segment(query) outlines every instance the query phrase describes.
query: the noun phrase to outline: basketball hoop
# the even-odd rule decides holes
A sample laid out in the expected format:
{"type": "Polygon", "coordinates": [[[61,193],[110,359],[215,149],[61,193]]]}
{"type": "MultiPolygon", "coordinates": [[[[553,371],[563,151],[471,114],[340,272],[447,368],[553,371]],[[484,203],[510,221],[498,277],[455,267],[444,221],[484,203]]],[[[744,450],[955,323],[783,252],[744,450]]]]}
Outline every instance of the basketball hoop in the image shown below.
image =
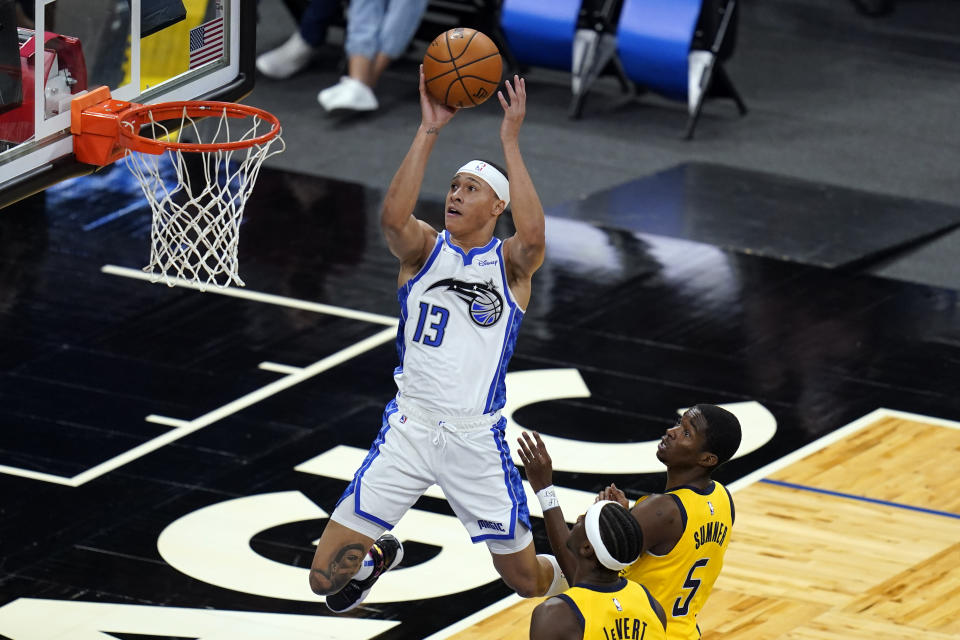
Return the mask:
{"type": "Polygon", "coordinates": [[[84,101],[75,100],[72,128],[76,136],[75,153],[79,161],[106,165],[122,157],[140,185],[152,211],[151,249],[149,263],[144,269],[154,282],[162,281],[170,287],[187,280],[202,291],[209,287],[245,286],[240,277],[238,259],[239,233],[243,210],[265,159],[284,150],[280,124],[276,116],[257,108],[234,103],[203,101],[171,102],[143,105],[111,100],[96,101],[92,96],[84,101]],[[163,177],[168,159],[175,175],[163,177]],[[180,142],[185,136],[197,142],[180,142]]]}

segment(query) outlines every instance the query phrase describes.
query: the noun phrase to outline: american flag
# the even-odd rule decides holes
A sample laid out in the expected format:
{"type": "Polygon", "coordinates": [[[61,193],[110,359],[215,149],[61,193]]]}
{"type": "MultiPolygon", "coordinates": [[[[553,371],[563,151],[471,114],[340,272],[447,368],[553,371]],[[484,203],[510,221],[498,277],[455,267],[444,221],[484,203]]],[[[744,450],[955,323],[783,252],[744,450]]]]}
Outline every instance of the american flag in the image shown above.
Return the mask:
{"type": "Polygon", "coordinates": [[[189,68],[192,69],[218,58],[222,55],[224,44],[224,32],[223,17],[218,17],[193,29],[189,33],[189,68]]]}

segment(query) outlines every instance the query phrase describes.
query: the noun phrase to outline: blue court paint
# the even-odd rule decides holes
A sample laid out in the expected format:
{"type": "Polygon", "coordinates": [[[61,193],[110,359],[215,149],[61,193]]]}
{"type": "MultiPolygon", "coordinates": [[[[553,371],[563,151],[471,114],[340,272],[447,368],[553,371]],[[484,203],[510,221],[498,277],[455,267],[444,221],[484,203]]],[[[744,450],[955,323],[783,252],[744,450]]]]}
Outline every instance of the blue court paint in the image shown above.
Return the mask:
{"type": "Polygon", "coordinates": [[[786,482],[768,479],[761,479],[759,482],[771,484],[784,487],[829,495],[888,506],[958,519],[960,519],[960,514],[923,508],[910,505],[839,492],[786,482]]]}

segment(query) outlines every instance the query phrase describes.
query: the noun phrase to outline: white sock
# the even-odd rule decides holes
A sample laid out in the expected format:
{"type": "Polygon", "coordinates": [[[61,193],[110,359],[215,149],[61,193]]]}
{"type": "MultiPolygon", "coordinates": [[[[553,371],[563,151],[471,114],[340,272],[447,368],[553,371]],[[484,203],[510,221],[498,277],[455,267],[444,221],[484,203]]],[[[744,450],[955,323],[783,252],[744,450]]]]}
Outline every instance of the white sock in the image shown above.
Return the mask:
{"type": "Polygon", "coordinates": [[[372,574],[374,566],[374,560],[369,551],[364,559],[360,569],[357,572],[352,578],[355,580],[364,580],[372,574]]]}
{"type": "Polygon", "coordinates": [[[553,578],[551,583],[543,597],[548,597],[559,594],[567,590],[569,586],[554,555],[546,554],[538,554],[538,558],[546,558],[550,563],[553,568],[553,578]]]}

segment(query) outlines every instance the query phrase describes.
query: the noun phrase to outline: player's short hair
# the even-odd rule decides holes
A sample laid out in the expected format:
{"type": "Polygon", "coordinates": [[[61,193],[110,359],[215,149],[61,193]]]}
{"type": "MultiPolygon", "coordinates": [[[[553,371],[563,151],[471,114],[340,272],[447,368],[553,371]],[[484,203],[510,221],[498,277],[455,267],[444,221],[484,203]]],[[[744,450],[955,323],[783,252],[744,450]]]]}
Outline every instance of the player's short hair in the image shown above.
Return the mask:
{"type": "Polygon", "coordinates": [[[616,503],[603,505],[599,517],[599,525],[601,540],[612,557],[619,562],[632,563],[639,557],[642,549],[643,534],[639,524],[630,512],[621,505],[616,503]]]}
{"type": "Polygon", "coordinates": [[[727,410],[712,404],[698,404],[693,407],[700,412],[707,424],[706,435],[706,450],[716,455],[718,459],[717,467],[728,461],[736,452],[741,442],[742,434],[740,422],[734,414],[727,410]]]}

